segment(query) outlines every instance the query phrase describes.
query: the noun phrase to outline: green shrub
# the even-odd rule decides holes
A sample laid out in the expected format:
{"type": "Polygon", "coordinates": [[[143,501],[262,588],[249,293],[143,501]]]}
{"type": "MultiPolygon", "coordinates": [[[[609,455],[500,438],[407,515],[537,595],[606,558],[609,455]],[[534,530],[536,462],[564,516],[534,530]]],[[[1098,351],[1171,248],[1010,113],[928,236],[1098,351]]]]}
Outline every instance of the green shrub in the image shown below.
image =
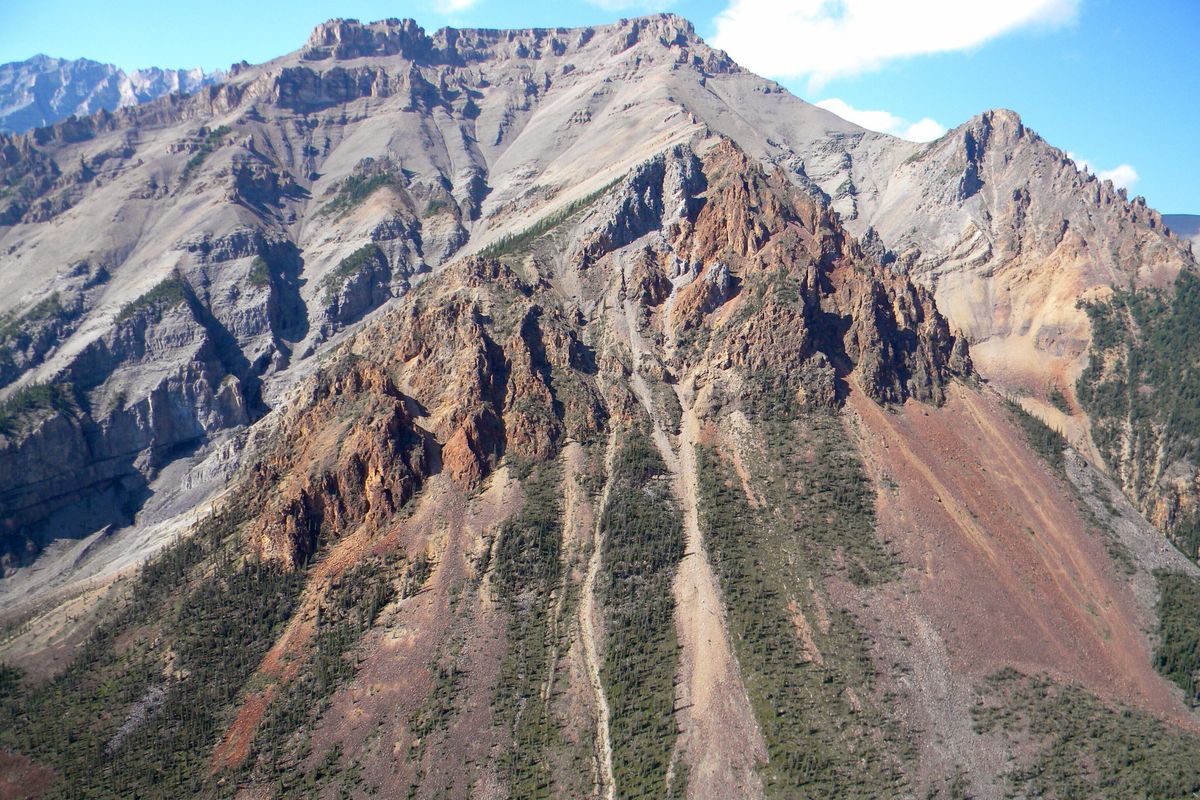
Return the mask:
{"type": "Polygon", "coordinates": [[[546,796],[542,790],[552,785],[547,751],[562,744],[560,731],[551,718],[546,688],[555,665],[551,663],[552,643],[551,597],[562,590],[562,546],[561,470],[544,463],[536,467],[522,485],[526,497],[519,512],[501,526],[496,545],[494,572],[496,590],[508,614],[507,653],[502,663],[494,704],[497,720],[512,734],[512,747],[500,757],[499,764],[512,796],[533,798],[546,796]]]}
{"type": "Polygon", "coordinates": [[[1029,444],[1055,471],[1061,474],[1065,473],[1064,449],[1069,445],[1062,433],[1048,426],[1041,420],[1028,412],[1018,403],[1010,399],[1006,399],[1005,404],[1021,428],[1029,444]]]}
{"type": "Polygon", "coordinates": [[[211,774],[213,748],[230,725],[256,671],[294,613],[312,561],[288,572],[246,556],[242,530],[260,503],[243,491],[234,495],[224,509],[204,520],[191,535],[169,546],[142,567],[117,606],[94,629],[64,673],[42,684],[20,688],[6,699],[0,692],[0,744],[53,769],[58,777],[46,798],[227,797],[230,784],[243,781],[254,766],[288,783],[288,797],[297,794],[299,783],[329,781],[329,761],[310,772],[295,769],[293,757],[308,741],[306,725],[327,706],[330,695],[355,672],[352,654],[361,636],[393,597],[415,595],[430,574],[429,559],[375,555],[347,570],[325,596],[312,643],[293,680],[276,695],[253,741],[251,758],[235,773],[211,774]],[[117,736],[132,709],[144,709],[146,721],[117,736]]]}
{"type": "Polygon", "coordinates": [[[1172,293],[1151,290],[1117,291],[1106,301],[1084,305],[1093,329],[1089,364],[1077,381],[1076,392],[1080,404],[1093,420],[1092,437],[1110,467],[1116,468],[1123,459],[1132,459],[1128,472],[1140,477],[1138,485],[1130,487],[1136,499],[1154,494],[1158,465],[1184,458],[1200,465],[1200,350],[1194,344],[1200,340],[1200,277],[1189,271],[1180,272],[1172,293]]]}
{"type": "Polygon", "coordinates": [[[290,616],[304,581],[304,569],[289,573],[241,558],[238,532],[251,504],[243,498],[204,522],[193,535],[169,547],[142,567],[120,606],[97,626],[64,673],[41,685],[30,687],[0,709],[0,744],[54,768],[58,778],[46,798],[89,798],[213,796],[218,794],[209,777],[212,748],[227,725],[243,687],[290,616]],[[128,715],[158,692],[159,702],[149,706],[147,722],[116,737],[128,715]]]}
{"type": "Polygon", "coordinates": [[[1047,399],[1050,404],[1065,414],[1070,415],[1071,409],[1067,397],[1057,383],[1052,383],[1049,388],[1047,394],[1047,399]]]}
{"type": "MultiPolygon", "coordinates": [[[[321,207],[317,212],[318,216],[344,216],[371,196],[377,190],[387,186],[398,186],[402,185],[395,174],[389,170],[385,169],[381,171],[371,171],[361,174],[353,174],[337,184],[334,198],[321,207]]],[[[368,170],[375,169],[368,166],[368,170]]]]}
{"type": "Polygon", "coordinates": [[[1175,727],[1146,712],[1127,708],[1113,708],[1078,686],[1055,683],[1047,677],[1028,677],[1008,668],[988,677],[982,688],[982,700],[971,709],[977,733],[1006,735],[1017,762],[1007,776],[1012,788],[1007,796],[1102,799],[1195,797],[1200,791],[1200,738],[1194,732],[1175,727]]]}
{"type": "Polygon", "coordinates": [[[75,409],[75,399],[73,390],[70,384],[31,384],[17,390],[7,399],[0,403],[0,433],[12,436],[19,428],[21,419],[29,415],[50,411],[69,413],[75,409]]]}
{"type": "Polygon", "coordinates": [[[534,242],[593,204],[624,178],[620,178],[589,194],[570,202],[557,211],[543,217],[529,227],[517,233],[504,236],[481,250],[479,255],[484,258],[497,259],[506,256],[517,255],[527,251],[534,242]]]}
{"type": "Polygon", "coordinates": [[[825,593],[825,578],[833,572],[862,585],[890,578],[892,563],[875,540],[874,492],[838,419],[828,412],[814,412],[788,422],[761,420],[764,441],[773,443],[746,465],[758,504],[750,504],[738,473],[711,447],[696,448],[701,528],[720,584],[731,639],[750,701],[767,746],[768,762],[759,768],[767,797],[880,797],[897,795],[901,785],[900,761],[911,757],[911,745],[873,700],[874,672],[863,636],[850,614],[839,610],[825,593]],[[798,634],[801,616],[815,653],[798,634]]]}
{"type": "Polygon", "coordinates": [[[23,672],[19,669],[0,662],[0,702],[11,695],[15,695],[19,690],[23,677],[23,672]]]}
{"type": "Polygon", "coordinates": [[[251,263],[251,267],[248,275],[248,279],[251,285],[261,288],[269,285],[271,278],[270,266],[265,258],[260,255],[254,257],[251,263]]]}
{"type": "Polygon", "coordinates": [[[1178,685],[1185,693],[1192,705],[1196,704],[1200,675],[1200,581],[1193,576],[1159,570],[1156,574],[1160,596],[1157,611],[1159,622],[1159,641],[1155,656],[1155,665],[1158,671],[1178,685]]]}
{"type": "Polygon", "coordinates": [[[366,267],[373,264],[380,267],[384,262],[384,255],[376,244],[368,244],[356,250],[342,260],[322,278],[320,285],[325,303],[331,303],[350,279],[358,274],[366,267]]]}
{"type": "Polygon", "coordinates": [[[123,322],[142,312],[152,315],[156,319],[161,319],[163,312],[186,302],[187,296],[187,286],[177,274],[162,281],[146,293],[124,305],[120,310],[116,318],[117,323],[123,322]]]}
{"type": "Polygon", "coordinates": [[[369,556],[344,572],[331,587],[319,605],[311,647],[293,678],[281,687],[262,718],[253,740],[252,755],[242,767],[242,773],[253,770],[255,781],[276,785],[285,796],[309,784],[324,785],[337,775],[336,765],[341,752],[337,744],[326,753],[325,761],[310,772],[295,767],[311,748],[311,737],[296,733],[311,731],[316,721],[329,707],[333,693],[354,676],[357,662],[352,656],[363,636],[375,623],[383,609],[397,597],[408,598],[420,591],[430,573],[430,561],[422,555],[410,562],[395,553],[369,556]]]}
{"type": "Polygon", "coordinates": [[[0,317],[0,340],[19,336],[26,332],[30,326],[63,317],[67,312],[62,304],[58,293],[54,293],[40,301],[23,313],[19,314],[8,313],[0,317]]]}
{"type": "Polygon", "coordinates": [[[181,184],[186,183],[215,149],[219,147],[231,130],[228,126],[222,126],[207,131],[198,148],[187,162],[181,174],[181,184]]]}
{"type": "Polygon", "coordinates": [[[601,675],[610,711],[614,779],[619,797],[659,797],[669,792],[666,780],[677,731],[674,713],[674,685],[679,661],[674,619],[673,579],[684,552],[682,520],[674,499],[667,469],[649,436],[639,431],[628,434],[613,463],[608,500],[601,512],[601,573],[598,590],[604,611],[605,644],[601,675]]]}

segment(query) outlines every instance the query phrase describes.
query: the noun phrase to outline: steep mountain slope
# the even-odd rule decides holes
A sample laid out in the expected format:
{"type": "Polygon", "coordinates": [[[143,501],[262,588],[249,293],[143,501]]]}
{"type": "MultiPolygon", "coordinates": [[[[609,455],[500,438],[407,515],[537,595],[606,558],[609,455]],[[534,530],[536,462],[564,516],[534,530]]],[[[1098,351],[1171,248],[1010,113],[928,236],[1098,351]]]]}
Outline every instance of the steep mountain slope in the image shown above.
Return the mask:
{"type": "Polygon", "coordinates": [[[969,337],[980,366],[991,377],[1042,395],[1051,383],[1069,394],[1086,361],[1089,325],[1076,301],[1105,296],[1111,288],[1169,287],[1180,270],[1194,265],[1189,245],[1163,233],[1163,219],[1140,198],[1127,203],[1124,192],[1077,170],[1071,160],[1024,127],[1014,112],[987,112],[916,153],[892,175],[880,204],[868,220],[906,269],[934,289],[940,304],[969,337]]]}
{"type": "MultiPolygon", "coordinates": [[[[473,250],[524,226],[531,214],[549,219],[666,147],[704,133],[704,126],[675,96],[708,93],[699,79],[727,71],[740,84],[755,80],[700,43],[681,20],[657,17],[597,31],[443,32],[428,38],[412,23],[330,24],[316,31],[307,49],[259,68],[249,68],[189,99],[162,101],[11,140],[4,266],[0,280],[9,303],[7,389],[13,413],[47,404],[23,388],[48,381],[73,384],[77,397],[71,426],[40,424],[26,440],[9,444],[6,500],[19,527],[8,558],[19,564],[49,539],[87,534],[82,524],[49,516],[82,503],[105,509],[99,519],[120,525],[153,485],[164,457],[219,439],[219,433],[254,417],[308,370],[331,336],[410,286],[465,246],[473,250]],[[159,354],[125,346],[146,316],[167,342],[191,341],[163,361],[177,371],[146,369],[159,354]],[[107,471],[63,475],[61,462],[44,463],[44,454],[74,445],[100,454],[107,471]],[[69,238],[53,234],[63,224],[75,231],[69,238]]],[[[813,139],[847,124],[806,105],[815,116],[806,128],[813,139]]]]}
{"type": "Polygon", "coordinates": [[[1200,571],[1129,503],[1155,493],[1104,474],[1107,438],[1087,439],[1097,406],[1072,381],[1104,339],[1084,301],[1183,287],[1196,265],[1154,212],[1087,178],[1007,112],[989,112],[927,147],[864,131],[786,94],[704,45],[684,20],[664,15],[581,30],[424,32],[411,21],[327,22],[297,54],[236,70],[223,85],[2,140],[1,329],[0,482],[6,576],[0,583],[0,768],[10,780],[51,796],[747,797],[1182,796],[1200,789],[1195,688],[1200,571]],[[992,387],[1011,393],[1079,437],[1075,449],[992,387]]]}
{"type": "Polygon", "coordinates": [[[0,65],[0,132],[22,132],[56,123],[71,116],[87,116],[103,109],[108,111],[145,102],[173,93],[188,94],[203,86],[219,82],[220,73],[205,73],[199,69],[164,69],[153,67],[127,73],[113,65],[82,59],[69,60],[54,58],[39,54],[23,61],[0,65]]]}

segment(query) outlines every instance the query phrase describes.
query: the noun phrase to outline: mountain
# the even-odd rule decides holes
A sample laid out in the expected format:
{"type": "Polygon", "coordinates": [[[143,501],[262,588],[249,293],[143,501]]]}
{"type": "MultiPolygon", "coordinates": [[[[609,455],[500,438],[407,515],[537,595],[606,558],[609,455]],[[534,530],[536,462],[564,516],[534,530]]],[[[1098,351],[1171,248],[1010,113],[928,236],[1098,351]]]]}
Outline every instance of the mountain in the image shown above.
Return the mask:
{"type": "Polygon", "coordinates": [[[23,61],[0,65],[0,132],[22,132],[56,123],[71,116],[87,116],[103,109],[109,111],[155,99],[171,93],[188,94],[203,86],[214,84],[221,79],[220,73],[206,73],[197,68],[191,70],[148,68],[127,73],[113,65],[82,59],[69,60],[53,58],[40,54],[23,61]]]}
{"type": "Polygon", "coordinates": [[[237,65],[222,83],[0,139],[0,559],[0,770],[17,796],[822,797],[1186,796],[1199,790],[1200,569],[1194,563],[1198,423],[1192,329],[1200,288],[1193,251],[1152,208],[1084,172],[1005,109],[986,112],[926,145],[859,129],[742,69],[675,15],[659,15],[582,29],[424,31],[412,20],[326,22],[300,50],[262,65],[237,65]]]}

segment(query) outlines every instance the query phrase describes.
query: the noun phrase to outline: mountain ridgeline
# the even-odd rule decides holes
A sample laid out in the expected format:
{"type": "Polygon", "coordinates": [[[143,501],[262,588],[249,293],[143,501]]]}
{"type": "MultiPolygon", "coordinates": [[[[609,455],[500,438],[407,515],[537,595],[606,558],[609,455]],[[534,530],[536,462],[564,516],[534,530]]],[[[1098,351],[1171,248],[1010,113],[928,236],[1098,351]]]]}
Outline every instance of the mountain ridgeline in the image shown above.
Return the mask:
{"type": "Polygon", "coordinates": [[[16,796],[81,797],[943,798],[1188,796],[1200,790],[1200,651],[1196,428],[1188,343],[1198,274],[1191,250],[1151,208],[1084,173],[1007,111],[987,112],[926,146],[869,132],[799,100],[707,46],[684,19],[664,14],[585,29],[425,31],[411,20],[329,21],[297,53],[231,70],[221,83],[0,138],[0,774],[16,796]]]}
{"type": "Polygon", "coordinates": [[[85,117],[102,110],[109,111],[150,101],[171,93],[188,94],[203,86],[219,82],[222,73],[206,73],[200,69],[163,69],[155,67],[127,72],[115,66],[84,59],[67,60],[37,55],[23,61],[0,65],[0,131],[20,133],[57,123],[72,117],[85,117]]]}

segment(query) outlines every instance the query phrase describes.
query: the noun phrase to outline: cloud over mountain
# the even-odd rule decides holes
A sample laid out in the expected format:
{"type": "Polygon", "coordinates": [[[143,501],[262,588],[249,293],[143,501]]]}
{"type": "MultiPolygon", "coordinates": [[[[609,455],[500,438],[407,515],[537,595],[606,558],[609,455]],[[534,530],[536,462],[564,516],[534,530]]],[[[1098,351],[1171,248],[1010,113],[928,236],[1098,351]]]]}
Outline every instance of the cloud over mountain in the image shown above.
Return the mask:
{"type": "Polygon", "coordinates": [[[1111,180],[1116,187],[1130,190],[1139,181],[1140,177],[1136,169],[1128,163],[1122,163],[1110,169],[1099,170],[1087,159],[1068,151],[1067,156],[1072,159],[1081,170],[1094,174],[1102,180],[1111,180]]]}
{"type": "Polygon", "coordinates": [[[874,70],[889,62],[924,55],[970,49],[1013,31],[1039,26],[1057,26],[1073,20],[1078,9],[1078,0],[1014,0],[1005,3],[992,0],[914,0],[902,4],[885,0],[734,0],[718,15],[713,42],[753,71],[778,78],[808,78],[812,90],[835,78],[874,70]]]}
{"type": "Polygon", "coordinates": [[[922,142],[931,141],[940,137],[947,131],[946,127],[928,116],[913,122],[884,110],[871,110],[855,108],[839,98],[827,98],[815,104],[849,121],[870,129],[891,134],[910,141],[922,142]]]}

